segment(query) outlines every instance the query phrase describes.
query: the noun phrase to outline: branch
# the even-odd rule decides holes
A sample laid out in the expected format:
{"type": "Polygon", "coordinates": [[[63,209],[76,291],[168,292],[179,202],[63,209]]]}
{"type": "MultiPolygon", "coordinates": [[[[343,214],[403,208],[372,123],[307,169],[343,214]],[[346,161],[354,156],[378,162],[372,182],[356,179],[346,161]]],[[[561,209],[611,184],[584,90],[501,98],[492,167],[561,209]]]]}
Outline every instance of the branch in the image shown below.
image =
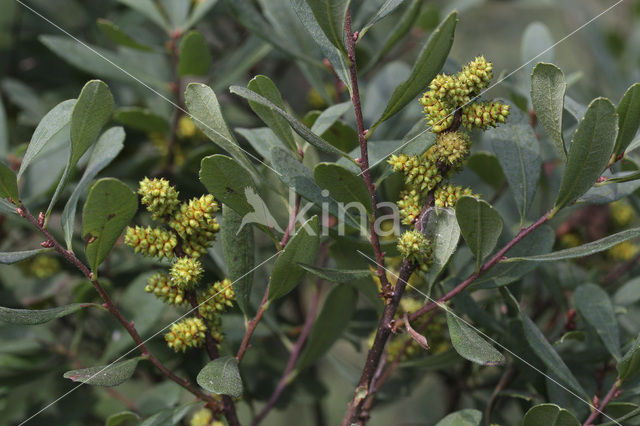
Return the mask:
{"type": "Polygon", "coordinates": [[[590,426],[597,419],[609,402],[618,397],[622,393],[621,384],[619,378],[617,378],[613,385],[601,403],[596,403],[597,399],[598,398],[594,397],[594,402],[595,408],[582,426],[590,426]]]}
{"type": "Polygon", "coordinates": [[[536,229],[548,221],[551,217],[551,212],[547,212],[540,218],[530,226],[522,228],[515,237],[494,255],[490,260],[483,264],[479,271],[475,272],[440,299],[428,303],[409,316],[409,320],[412,321],[423,315],[459,294],[485,272],[504,259],[505,254],[514,246],[536,229]]]}
{"type": "Polygon", "coordinates": [[[135,342],[137,347],[141,352],[145,356],[168,378],[184,388],[198,398],[203,401],[213,410],[217,412],[221,411],[219,404],[214,398],[202,392],[198,388],[188,381],[178,376],[170,370],[157,358],[151,353],[138,333],[133,323],[126,320],[103,287],[94,277],[92,271],[77,258],[73,252],[65,249],[61,245],[44,226],[44,215],[41,213],[38,219],[34,218],[25,206],[19,206],[16,210],[18,214],[30,222],[46,237],[46,241],[41,245],[52,248],[59,253],[79,270],[92,284],[103,300],[105,308],[118,320],[135,342]]]}

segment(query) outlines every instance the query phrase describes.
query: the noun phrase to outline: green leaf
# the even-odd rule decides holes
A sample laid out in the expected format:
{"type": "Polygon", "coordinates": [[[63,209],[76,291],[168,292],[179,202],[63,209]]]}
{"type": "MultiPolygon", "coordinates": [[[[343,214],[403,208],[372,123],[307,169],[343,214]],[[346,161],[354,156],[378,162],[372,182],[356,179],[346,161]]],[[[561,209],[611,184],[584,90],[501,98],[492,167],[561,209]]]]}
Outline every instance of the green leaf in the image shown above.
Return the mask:
{"type": "Polygon", "coordinates": [[[197,76],[206,76],[211,66],[212,60],[206,41],[200,32],[193,30],[184,35],[180,44],[180,52],[178,66],[178,72],[180,76],[194,75],[197,76]]]}
{"type": "Polygon", "coordinates": [[[274,104],[264,97],[246,88],[238,86],[230,86],[230,92],[246,99],[268,107],[283,117],[291,126],[295,132],[312,145],[321,150],[328,153],[340,155],[349,158],[348,155],[331,145],[323,139],[316,135],[308,128],[298,120],[290,114],[274,104]]]}
{"type": "Polygon", "coordinates": [[[6,112],[2,100],[0,100],[0,157],[4,157],[8,153],[9,147],[9,136],[7,122],[6,112]]]}
{"type": "MultiPolygon", "coordinates": [[[[297,153],[297,148],[291,128],[286,119],[272,109],[259,103],[253,101],[249,101],[250,107],[275,134],[292,150],[297,153]]],[[[284,111],[285,105],[281,95],[274,83],[267,77],[263,75],[258,75],[251,80],[248,85],[248,89],[262,96],[279,108],[284,111]]]]}
{"type": "Polygon", "coordinates": [[[314,275],[324,280],[338,284],[349,283],[361,279],[371,277],[372,272],[366,269],[358,270],[335,269],[329,268],[321,268],[306,264],[299,263],[300,267],[314,275]]]}
{"type": "Polygon", "coordinates": [[[580,426],[580,423],[572,413],[554,404],[540,404],[531,408],[526,414],[523,421],[523,426],[580,426]]]}
{"type": "Polygon", "coordinates": [[[98,366],[68,371],[64,373],[63,377],[71,380],[75,382],[79,382],[99,386],[113,387],[123,383],[129,379],[134,373],[138,363],[144,357],[137,357],[135,358],[118,362],[104,366],[98,366]]]}
{"type": "Polygon", "coordinates": [[[616,156],[625,152],[625,151],[635,136],[640,125],[640,83],[635,83],[626,91],[616,109],[618,116],[618,127],[619,131],[617,136],[613,153],[616,156]]]}
{"type": "Polygon", "coordinates": [[[144,16],[145,16],[161,28],[169,31],[169,27],[168,23],[153,0],[118,0],[118,2],[128,6],[133,9],[139,12],[144,16]]]}
{"type": "Polygon", "coordinates": [[[255,262],[254,252],[255,248],[252,226],[242,226],[242,216],[227,206],[223,206],[222,211],[222,224],[221,229],[223,253],[228,272],[228,277],[232,282],[235,295],[235,300],[245,316],[249,316],[251,290],[253,282],[253,270],[255,262]]]}
{"type": "Polygon", "coordinates": [[[386,0],[380,7],[378,10],[369,20],[362,28],[359,32],[358,38],[361,39],[371,27],[384,18],[393,12],[399,6],[405,1],[403,0],[386,0]]]}
{"type": "Polygon", "coordinates": [[[498,351],[472,328],[458,317],[447,310],[447,323],[452,344],[455,350],[464,358],[475,363],[488,366],[495,365],[501,365],[505,363],[505,357],[498,351]]]}
{"type": "Polygon", "coordinates": [[[346,205],[353,202],[360,204],[371,214],[371,198],[365,183],[363,179],[357,176],[347,169],[339,165],[332,163],[320,163],[315,167],[314,172],[315,181],[320,187],[329,191],[329,196],[335,200],[346,205]]]}
{"type": "Polygon", "coordinates": [[[320,207],[326,204],[329,212],[333,215],[339,218],[345,218],[344,222],[348,225],[356,229],[360,229],[363,225],[356,220],[353,215],[340,208],[339,204],[332,198],[323,196],[321,188],[316,184],[311,171],[298,161],[287,151],[276,146],[271,149],[272,164],[280,174],[280,179],[289,187],[295,189],[296,193],[320,207]]]}
{"type": "Polygon", "coordinates": [[[627,240],[640,236],[640,227],[623,231],[589,243],[579,246],[541,255],[524,257],[514,257],[503,260],[502,262],[518,262],[522,261],[537,262],[542,262],[562,260],[577,258],[591,255],[605,250],[627,240]]]}
{"type": "Polygon", "coordinates": [[[566,151],[562,131],[562,118],[564,106],[564,97],[566,89],[566,83],[563,72],[559,68],[552,64],[540,62],[536,65],[531,76],[531,97],[532,105],[538,119],[544,128],[555,147],[559,155],[566,161],[566,151]]]}
{"type": "Polygon", "coordinates": [[[471,155],[467,161],[467,166],[485,182],[495,190],[499,190],[503,187],[506,178],[502,170],[500,163],[494,155],[484,152],[478,152],[471,155]]]}
{"type": "Polygon", "coordinates": [[[301,356],[297,364],[297,369],[301,370],[311,365],[319,358],[327,353],[331,347],[340,337],[344,333],[355,310],[357,299],[357,290],[352,286],[345,284],[341,284],[332,289],[323,304],[322,309],[315,322],[307,343],[301,356]]]}
{"type": "Polygon", "coordinates": [[[236,160],[257,180],[258,174],[253,165],[246,156],[244,151],[241,149],[229,130],[220,110],[219,104],[215,94],[211,88],[203,84],[197,83],[192,83],[187,86],[185,93],[185,101],[186,107],[198,127],[218,146],[229,153],[236,160]]]}
{"type": "Polygon", "coordinates": [[[102,32],[106,36],[115,43],[122,46],[144,51],[154,51],[151,47],[140,43],[136,41],[122,30],[110,20],[99,18],[97,22],[98,27],[102,32]]]}
{"type": "Polygon", "coordinates": [[[637,277],[627,282],[618,289],[613,296],[613,302],[618,305],[628,306],[633,304],[640,300],[640,277],[637,277]]]}
{"type": "Polygon", "coordinates": [[[187,21],[182,28],[183,32],[187,30],[200,21],[218,2],[218,0],[203,0],[196,3],[195,4],[187,21]]]}
{"type": "Polygon", "coordinates": [[[620,333],[611,301],[606,291],[594,284],[584,284],[577,288],[573,296],[573,302],[580,314],[589,325],[595,329],[598,335],[611,355],[618,361],[622,355],[620,352],[620,333]]]}
{"type": "Polygon", "coordinates": [[[83,209],[82,224],[82,237],[85,244],[85,253],[92,271],[96,276],[98,266],[107,256],[125,227],[136,213],[138,201],[135,193],[128,188],[125,184],[114,178],[105,178],[97,181],[91,188],[83,209]]]}
{"type": "Polygon", "coordinates": [[[36,325],[45,323],[55,319],[63,317],[74,313],[84,308],[95,306],[96,308],[101,306],[91,303],[76,303],[49,309],[36,310],[26,309],[13,309],[4,307],[0,307],[0,321],[11,324],[18,325],[36,325]]]}
{"type": "Polygon", "coordinates": [[[0,252],[0,264],[10,264],[18,262],[23,260],[28,259],[38,254],[43,253],[49,251],[49,249],[44,249],[40,248],[42,249],[37,249],[24,251],[8,252],[0,252]]]}
{"type": "Polygon", "coordinates": [[[574,303],[576,308],[580,314],[589,325],[594,328],[600,338],[611,355],[618,361],[621,357],[619,330],[612,303],[607,293],[598,286],[590,283],[579,286],[574,293],[574,303]]]}
{"type": "Polygon", "coordinates": [[[612,153],[617,132],[617,118],[614,106],[610,101],[604,98],[598,98],[591,102],[572,139],[567,163],[555,204],[555,209],[557,210],[575,201],[596,183],[606,166],[612,153]]]}
{"type": "Polygon", "coordinates": [[[80,158],[95,141],[100,131],[110,117],[114,104],[113,97],[107,85],[103,82],[99,80],[91,80],[83,87],[71,114],[70,134],[72,150],[70,164],[75,165],[80,158]]]}
{"type": "Polygon", "coordinates": [[[627,352],[622,359],[618,362],[616,367],[617,369],[619,378],[624,381],[634,378],[640,373],[640,335],[634,342],[631,348],[627,352]]]}
{"type": "Polygon", "coordinates": [[[81,195],[87,186],[101,170],[105,168],[119,154],[123,147],[125,136],[124,130],[120,127],[113,127],[104,132],[100,137],[97,142],[89,160],[87,167],[82,177],[69,198],[61,216],[61,221],[65,236],[65,241],[68,249],[72,250],[72,239],[74,228],[77,203],[81,195]]]}
{"type": "Polygon", "coordinates": [[[242,80],[252,67],[266,56],[272,51],[272,46],[268,44],[255,35],[251,35],[238,47],[224,57],[222,63],[217,62],[213,70],[213,76],[212,78],[214,91],[219,92],[225,90],[232,84],[242,80]]]}
{"type": "Polygon", "coordinates": [[[429,214],[427,221],[426,234],[434,236],[433,251],[433,256],[432,261],[427,272],[428,282],[433,283],[443,270],[447,264],[450,258],[456,250],[460,236],[460,229],[453,209],[434,209],[429,214]]]}
{"type": "Polygon", "coordinates": [[[464,409],[447,415],[434,426],[479,426],[481,422],[482,418],[482,414],[480,411],[473,409],[464,409]]]}
{"type": "Polygon", "coordinates": [[[344,42],[344,27],[346,15],[351,0],[306,0],[314,15],[318,24],[331,43],[342,52],[346,55],[346,50],[344,42]]]}
{"type": "Polygon", "coordinates": [[[484,259],[492,252],[496,245],[503,228],[503,220],[494,208],[484,201],[472,197],[464,196],[456,204],[456,215],[461,232],[466,242],[476,258],[476,270],[478,270],[484,259]]]}
{"type": "Polygon", "coordinates": [[[395,89],[382,115],[372,127],[372,129],[398,112],[405,106],[414,99],[419,92],[436,76],[443,66],[448,55],[453,42],[453,37],[457,21],[457,12],[450,13],[440,25],[434,31],[420,53],[408,78],[395,89]]]}
{"type": "Polygon", "coordinates": [[[228,356],[224,356],[209,362],[197,375],[197,383],[208,392],[212,392],[218,394],[227,395],[238,398],[242,396],[242,381],[238,367],[238,363],[235,357],[228,356]]]}
{"type": "Polygon", "coordinates": [[[123,107],[115,110],[113,116],[115,120],[124,125],[133,129],[148,133],[154,132],[169,133],[169,124],[166,119],[146,109],[138,107],[123,107]]]}
{"type": "Polygon", "coordinates": [[[522,323],[524,335],[530,347],[552,374],[565,385],[569,387],[574,392],[588,400],[589,396],[584,390],[556,351],[533,321],[527,315],[520,311],[520,316],[522,323]]]}
{"type": "Polygon", "coordinates": [[[179,425],[183,419],[192,408],[193,403],[189,403],[176,407],[167,408],[155,414],[138,424],[138,426],[158,426],[179,425]]]}
{"type": "Polygon", "coordinates": [[[315,259],[319,245],[320,235],[318,216],[314,216],[305,222],[287,244],[278,257],[276,261],[271,275],[268,299],[270,301],[281,297],[293,290],[305,274],[305,270],[299,266],[299,263],[311,264],[315,259]]]}
{"type": "Polygon", "coordinates": [[[69,126],[71,119],[71,115],[77,100],[73,99],[64,101],[57,105],[44,116],[36,128],[22,160],[20,168],[17,175],[19,180],[26,169],[38,156],[45,146],[61,139],[69,139],[69,126]]]}
{"type": "Polygon", "coordinates": [[[242,168],[238,162],[231,158],[220,154],[216,154],[202,159],[200,172],[199,176],[201,181],[208,191],[224,204],[235,210],[242,217],[253,210],[252,205],[249,204],[247,191],[251,191],[256,192],[255,184],[246,170],[242,168]]]}
{"type": "MultiPolygon", "coordinates": [[[[493,288],[511,284],[534,270],[539,266],[534,262],[516,262],[512,263],[500,262],[474,281],[473,288],[493,288]]],[[[521,257],[532,256],[549,253],[552,249],[555,241],[555,232],[550,226],[541,226],[526,237],[526,239],[508,251],[508,255],[516,257],[521,257]]]]}
{"type": "Polygon", "coordinates": [[[493,130],[490,134],[493,138],[492,143],[493,150],[509,183],[509,188],[515,199],[522,223],[524,223],[527,213],[534,199],[540,176],[541,166],[541,160],[538,141],[527,119],[516,107],[512,106],[512,113],[506,123],[493,130]]]}
{"type": "Polygon", "coordinates": [[[116,413],[109,416],[106,421],[105,426],[123,426],[127,424],[133,425],[139,423],[140,417],[136,413],[129,411],[125,411],[116,413]]]}
{"type": "Polygon", "coordinates": [[[10,198],[17,203],[20,199],[18,190],[16,174],[7,166],[4,163],[0,162],[0,198],[10,198]]]}
{"type": "Polygon", "coordinates": [[[332,127],[335,122],[344,114],[351,109],[351,102],[345,102],[333,105],[324,110],[316,119],[311,128],[312,132],[318,135],[322,135],[323,134],[332,127]]]}

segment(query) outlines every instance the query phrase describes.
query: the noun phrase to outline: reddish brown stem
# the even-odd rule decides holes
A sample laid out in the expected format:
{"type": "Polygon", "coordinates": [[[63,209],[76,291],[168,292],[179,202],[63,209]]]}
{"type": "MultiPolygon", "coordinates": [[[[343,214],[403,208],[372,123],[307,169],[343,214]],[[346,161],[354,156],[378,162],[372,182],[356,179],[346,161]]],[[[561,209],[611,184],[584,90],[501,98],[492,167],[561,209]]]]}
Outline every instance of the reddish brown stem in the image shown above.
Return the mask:
{"type": "Polygon", "coordinates": [[[242,362],[244,355],[249,347],[250,340],[255,330],[263,315],[267,305],[269,289],[269,285],[267,285],[264,295],[256,314],[253,319],[248,322],[246,331],[236,356],[238,363],[242,362]]]}
{"type": "Polygon", "coordinates": [[[437,307],[438,305],[447,301],[459,294],[484,273],[502,260],[507,252],[514,246],[536,229],[548,221],[551,217],[550,212],[548,212],[528,227],[522,228],[514,238],[494,255],[491,259],[481,266],[478,272],[475,272],[449,292],[444,296],[436,301],[427,303],[421,308],[409,316],[409,320],[412,321],[437,307]]]}
{"type": "Polygon", "coordinates": [[[281,249],[283,249],[286,245],[289,240],[292,233],[295,227],[295,223],[296,219],[299,209],[301,201],[301,196],[296,194],[294,207],[289,219],[288,225],[280,242],[281,249]]]}
{"type": "Polygon", "coordinates": [[[596,421],[599,416],[605,408],[611,401],[619,396],[621,392],[620,382],[617,378],[613,385],[604,398],[595,408],[584,423],[583,426],[588,426],[592,425],[594,421],[596,421]]]}
{"type": "Polygon", "coordinates": [[[345,22],[345,28],[347,43],[348,58],[350,62],[350,78],[352,86],[352,93],[351,98],[354,108],[356,119],[360,148],[360,154],[359,164],[362,170],[362,176],[369,193],[372,209],[371,217],[369,221],[370,233],[370,241],[373,247],[377,263],[377,274],[381,282],[383,292],[389,292],[391,287],[384,270],[384,257],[378,236],[375,230],[377,200],[375,192],[375,187],[372,180],[369,168],[368,148],[360,98],[359,93],[355,49],[355,39],[354,35],[351,31],[351,15],[348,11],[345,22]]]}
{"type": "Polygon", "coordinates": [[[64,249],[60,244],[43,225],[43,223],[34,218],[27,208],[22,206],[17,208],[17,213],[32,223],[47,239],[45,243],[59,253],[79,270],[92,284],[103,300],[105,308],[118,320],[135,342],[136,346],[162,374],[184,388],[202,401],[206,402],[208,406],[216,412],[220,411],[219,403],[215,399],[201,391],[190,382],[176,375],[170,370],[157,358],[151,353],[138,333],[133,323],[126,320],[110,297],[86,265],[79,260],[72,251],[64,249]]]}

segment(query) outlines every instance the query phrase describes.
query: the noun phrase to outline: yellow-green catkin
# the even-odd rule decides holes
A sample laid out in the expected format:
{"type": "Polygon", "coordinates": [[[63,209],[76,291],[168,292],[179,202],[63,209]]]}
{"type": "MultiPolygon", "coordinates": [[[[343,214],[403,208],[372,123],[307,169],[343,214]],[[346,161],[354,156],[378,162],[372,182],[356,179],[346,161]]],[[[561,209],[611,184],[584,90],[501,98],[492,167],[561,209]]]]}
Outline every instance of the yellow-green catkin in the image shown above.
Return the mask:
{"type": "Polygon", "coordinates": [[[182,289],[186,290],[194,288],[199,282],[204,272],[201,262],[195,258],[183,257],[177,259],[172,265],[170,271],[170,278],[172,284],[182,289]]]}
{"type": "Polygon", "coordinates": [[[167,221],[169,217],[175,213],[180,202],[178,199],[178,192],[174,186],[170,185],[168,181],[164,179],[150,179],[145,177],[139,184],[139,188],[138,192],[141,196],[141,203],[144,204],[154,220],[167,221]]]}
{"type": "Polygon", "coordinates": [[[190,426],[210,426],[213,421],[213,414],[209,409],[205,408],[201,408],[201,409],[194,413],[190,420],[190,426]]]}
{"type": "Polygon", "coordinates": [[[435,190],[434,195],[434,202],[437,207],[445,208],[448,207],[454,207],[460,197],[465,196],[473,196],[474,194],[470,188],[464,188],[451,184],[447,184],[439,187],[435,190]]]}
{"type": "Polygon", "coordinates": [[[234,290],[229,279],[224,279],[224,280],[216,282],[205,291],[201,292],[198,297],[199,312],[201,316],[209,320],[213,319],[218,314],[223,312],[233,305],[235,298],[234,290]]]}
{"type": "Polygon", "coordinates": [[[124,239],[125,244],[133,248],[136,253],[140,253],[146,256],[155,257],[159,259],[166,258],[171,260],[174,256],[174,250],[177,244],[177,237],[173,232],[160,228],[156,228],[136,226],[134,227],[127,227],[124,239]]]}
{"type": "Polygon", "coordinates": [[[184,352],[189,348],[194,348],[202,346],[206,339],[206,332],[207,328],[201,318],[187,318],[179,322],[172,324],[170,331],[164,336],[168,346],[177,352],[184,352]]]}
{"type": "Polygon", "coordinates": [[[629,204],[624,201],[615,201],[609,205],[612,219],[614,225],[619,228],[624,227],[628,225],[633,221],[635,214],[634,210],[629,204]]]}
{"type": "Polygon", "coordinates": [[[193,120],[187,115],[182,115],[178,121],[177,132],[177,136],[182,139],[188,139],[194,137],[197,133],[198,130],[193,120]]]}
{"type": "Polygon", "coordinates": [[[411,190],[409,191],[402,191],[400,195],[401,199],[397,203],[402,220],[402,223],[406,225],[410,225],[414,222],[416,218],[420,213],[422,208],[423,202],[422,198],[419,193],[415,190],[411,190]]]}
{"type": "Polygon", "coordinates": [[[208,194],[181,204],[179,210],[169,222],[169,226],[174,229],[184,242],[182,246],[183,251],[189,256],[194,257],[198,257],[205,252],[215,238],[216,233],[219,231],[220,227],[214,215],[219,209],[218,203],[214,199],[213,195],[208,194]]]}
{"type": "Polygon", "coordinates": [[[402,257],[409,260],[420,267],[421,270],[426,271],[432,259],[432,242],[423,234],[416,230],[410,230],[402,234],[398,241],[397,247],[402,257]]]}
{"type": "Polygon", "coordinates": [[[149,278],[145,287],[145,291],[153,294],[166,303],[177,305],[183,305],[187,303],[183,289],[173,284],[169,276],[165,273],[156,273],[149,278]]]}
{"type": "Polygon", "coordinates": [[[469,136],[465,133],[459,131],[437,134],[436,141],[432,149],[437,160],[445,163],[452,168],[457,168],[469,154],[471,144],[469,136]]]}
{"type": "Polygon", "coordinates": [[[495,127],[499,124],[505,122],[509,114],[510,110],[509,106],[496,101],[485,102],[469,104],[462,109],[462,125],[469,129],[476,127],[481,129],[485,129],[489,127],[495,127]]]}
{"type": "Polygon", "coordinates": [[[639,247],[635,244],[629,241],[624,241],[612,247],[607,250],[607,254],[612,260],[619,261],[626,261],[630,260],[638,253],[639,247]]]}
{"type": "Polygon", "coordinates": [[[45,255],[40,255],[33,258],[19,262],[18,266],[25,275],[35,277],[39,279],[43,279],[48,278],[56,274],[60,269],[60,263],[56,258],[45,255]]]}

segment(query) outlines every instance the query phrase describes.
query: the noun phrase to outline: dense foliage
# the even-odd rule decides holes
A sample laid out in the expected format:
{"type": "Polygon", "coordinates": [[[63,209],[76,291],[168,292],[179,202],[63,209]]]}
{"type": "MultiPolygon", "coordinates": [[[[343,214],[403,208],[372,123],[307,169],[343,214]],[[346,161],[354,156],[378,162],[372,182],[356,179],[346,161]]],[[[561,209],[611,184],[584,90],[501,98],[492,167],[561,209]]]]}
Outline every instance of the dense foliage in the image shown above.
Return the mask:
{"type": "Polygon", "coordinates": [[[167,425],[312,424],[545,425],[640,424],[640,245],[640,137],[640,2],[555,1],[299,0],[189,0],[33,1],[1,0],[0,37],[0,305],[0,425],[167,425]]]}

